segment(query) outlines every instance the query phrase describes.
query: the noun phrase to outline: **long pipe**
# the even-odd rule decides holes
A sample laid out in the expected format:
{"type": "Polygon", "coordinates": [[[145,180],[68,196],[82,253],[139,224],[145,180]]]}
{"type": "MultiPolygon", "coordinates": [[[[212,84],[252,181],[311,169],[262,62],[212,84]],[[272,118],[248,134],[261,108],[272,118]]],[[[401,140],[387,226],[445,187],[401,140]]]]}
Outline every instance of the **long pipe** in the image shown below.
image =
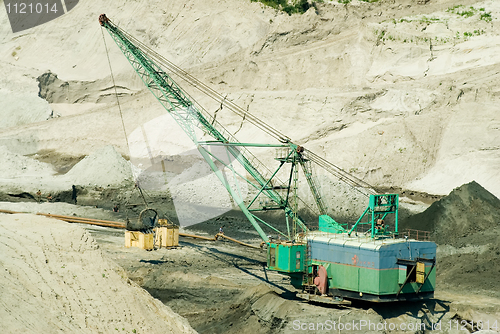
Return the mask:
{"type": "Polygon", "coordinates": [[[217,233],[213,238],[208,237],[195,235],[183,233],[179,233],[179,236],[194,238],[196,238],[211,241],[215,241],[219,238],[223,238],[250,248],[261,249],[261,247],[254,246],[237,240],[233,238],[227,236],[221,233],[217,233]]]}
{"type": "MultiPolygon", "coordinates": [[[[107,227],[118,228],[124,228],[126,227],[124,223],[120,222],[104,220],[101,220],[86,218],[71,216],[58,215],[54,214],[36,213],[36,215],[45,216],[45,217],[54,218],[69,222],[78,223],[90,224],[95,225],[107,227]]],[[[24,212],[19,212],[8,210],[4,210],[0,209],[0,213],[17,214],[27,214],[24,212]]]]}
{"type": "Polygon", "coordinates": [[[72,216],[68,216],[52,214],[37,213],[37,216],[38,215],[55,218],[60,219],[66,221],[78,222],[90,224],[93,224],[101,226],[112,227],[120,228],[124,228],[127,226],[123,223],[114,221],[85,218],[78,217],[72,216]]]}
{"type": "Polygon", "coordinates": [[[23,212],[19,212],[8,210],[4,210],[0,209],[0,213],[15,214],[21,213],[23,212]]]}
{"type": "MultiPolygon", "coordinates": [[[[102,220],[72,216],[59,215],[55,214],[36,213],[36,215],[59,219],[67,222],[88,224],[107,227],[116,228],[126,228],[126,224],[119,222],[106,220],[102,220]]],[[[179,236],[186,237],[195,238],[210,241],[216,241],[218,237],[221,237],[244,246],[253,248],[257,249],[261,249],[260,247],[254,246],[237,240],[220,233],[216,234],[213,238],[184,233],[179,233],[179,236]]],[[[4,210],[0,209],[0,213],[15,214],[27,214],[24,212],[19,212],[8,210],[4,210]]]]}
{"type": "Polygon", "coordinates": [[[115,221],[104,220],[88,218],[81,217],[75,216],[68,216],[56,214],[49,214],[41,213],[37,213],[37,215],[40,215],[54,217],[68,218],[78,220],[83,220],[95,222],[109,223],[114,224],[122,224],[123,226],[123,223],[115,221]]]}
{"type": "Polygon", "coordinates": [[[242,245],[248,247],[258,249],[262,249],[259,247],[244,243],[235,239],[224,235],[224,234],[219,233],[215,236],[217,237],[218,236],[234,242],[242,245]]]}
{"type": "Polygon", "coordinates": [[[216,237],[211,237],[213,238],[201,236],[189,234],[183,233],[179,233],[179,236],[186,237],[201,239],[211,241],[216,241],[216,237]]]}

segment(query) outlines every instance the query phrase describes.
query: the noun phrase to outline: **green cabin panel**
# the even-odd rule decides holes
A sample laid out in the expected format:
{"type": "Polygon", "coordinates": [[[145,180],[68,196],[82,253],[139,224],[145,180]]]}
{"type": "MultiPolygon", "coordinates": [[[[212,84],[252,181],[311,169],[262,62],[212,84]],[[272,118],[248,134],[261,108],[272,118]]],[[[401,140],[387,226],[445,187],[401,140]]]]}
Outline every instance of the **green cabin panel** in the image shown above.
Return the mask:
{"type": "Polygon", "coordinates": [[[320,215],[319,218],[319,230],[323,232],[332,233],[342,233],[346,232],[346,231],[343,226],[335,221],[334,219],[327,215],[320,215]]]}
{"type": "Polygon", "coordinates": [[[360,281],[358,289],[359,292],[375,294],[379,294],[380,292],[379,285],[380,287],[380,281],[384,279],[379,275],[381,274],[379,270],[364,268],[360,268],[360,281]]]}
{"type": "Polygon", "coordinates": [[[378,294],[383,295],[394,294],[398,291],[400,286],[398,282],[399,268],[397,269],[393,269],[379,270],[379,275],[378,294]]]}
{"type": "Polygon", "coordinates": [[[403,265],[399,265],[398,272],[398,284],[403,284],[406,278],[407,272],[407,267],[403,265]]]}
{"type": "MultiPolygon", "coordinates": [[[[357,290],[359,285],[359,268],[355,267],[338,264],[330,264],[327,272],[329,279],[329,286],[332,288],[345,287],[351,290],[357,290]]],[[[325,263],[315,263],[321,265],[325,266],[325,263]]]]}
{"type": "Polygon", "coordinates": [[[268,243],[268,252],[267,263],[268,269],[282,272],[291,273],[303,273],[305,269],[305,255],[306,245],[304,244],[273,243],[268,243]]]}

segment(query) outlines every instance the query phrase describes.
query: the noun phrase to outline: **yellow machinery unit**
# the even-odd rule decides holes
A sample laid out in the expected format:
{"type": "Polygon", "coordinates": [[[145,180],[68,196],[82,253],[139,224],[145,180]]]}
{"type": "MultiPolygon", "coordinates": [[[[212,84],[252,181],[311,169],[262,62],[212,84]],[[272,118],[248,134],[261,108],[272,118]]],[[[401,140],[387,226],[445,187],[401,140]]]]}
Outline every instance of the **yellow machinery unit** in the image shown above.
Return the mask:
{"type": "Polygon", "coordinates": [[[154,229],[156,234],[155,239],[154,245],[159,248],[166,247],[177,247],[179,244],[179,226],[171,224],[165,219],[158,219],[158,226],[154,229]]]}
{"type": "Polygon", "coordinates": [[[154,234],[151,232],[129,231],[125,231],[125,247],[136,247],[147,250],[152,250],[154,247],[154,234]]]}

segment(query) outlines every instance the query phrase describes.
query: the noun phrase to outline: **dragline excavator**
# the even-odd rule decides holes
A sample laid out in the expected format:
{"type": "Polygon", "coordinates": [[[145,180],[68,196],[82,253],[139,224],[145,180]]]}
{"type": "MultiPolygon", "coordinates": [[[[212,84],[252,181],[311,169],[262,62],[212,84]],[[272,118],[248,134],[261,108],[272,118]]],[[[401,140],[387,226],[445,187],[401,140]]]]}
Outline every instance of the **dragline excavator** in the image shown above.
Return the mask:
{"type": "Polygon", "coordinates": [[[339,301],[357,299],[379,302],[433,298],[435,285],[436,243],[400,237],[398,230],[398,217],[399,199],[398,194],[378,194],[371,186],[294,142],[288,137],[213,90],[172,63],[120,28],[103,14],[99,18],[99,23],[110,35],[146,86],[196,146],[202,156],[267,246],[267,268],[289,275],[294,286],[301,291],[300,296],[310,300],[317,300],[335,303],[339,301]],[[321,195],[320,183],[313,173],[313,166],[322,168],[364,194],[368,200],[367,208],[354,224],[340,224],[327,214],[327,204],[321,195]],[[275,139],[275,143],[241,143],[211,115],[192,99],[188,93],[172,79],[173,74],[216,101],[275,139]],[[299,169],[304,176],[320,213],[317,224],[311,224],[298,215],[299,200],[298,189],[299,169]],[[258,216],[257,211],[282,210],[286,221],[286,230],[282,231],[258,216]],[[259,160],[249,149],[263,148],[276,148],[277,168],[271,169],[259,160]],[[239,189],[242,182],[253,190],[251,198],[243,198],[239,189]],[[262,226],[280,236],[275,239],[269,239],[262,226]],[[278,179],[279,172],[289,177],[286,183],[278,179]],[[231,173],[236,183],[230,183],[224,172],[231,173]],[[224,154],[213,153],[222,149],[224,154]]]}

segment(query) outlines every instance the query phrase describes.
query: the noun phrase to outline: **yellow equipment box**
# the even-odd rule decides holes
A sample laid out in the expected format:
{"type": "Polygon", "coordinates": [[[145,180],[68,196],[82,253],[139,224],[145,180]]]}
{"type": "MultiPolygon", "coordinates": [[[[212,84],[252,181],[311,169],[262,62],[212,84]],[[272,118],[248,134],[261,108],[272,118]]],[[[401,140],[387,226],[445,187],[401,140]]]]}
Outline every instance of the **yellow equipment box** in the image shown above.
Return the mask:
{"type": "Polygon", "coordinates": [[[152,233],[145,233],[137,231],[125,231],[125,246],[128,247],[136,247],[147,250],[150,250],[154,248],[154,234],[152,233]]]}
{"type": "Polygon", "coordinates": [[[155,242],[155,246],[160,247],[177,247],[179,244],[179,226],[168,224],[170,225],[160,225],[159,227],[155,228],[156,236],[155,242]]]}
{"type": "Polygon", "coordinates": [[[425,263],[421,262],[417,262],[416,267],[416,282],[422,284],[425,282],[425,274],[426,276],[425,269],[425,263]]]}

